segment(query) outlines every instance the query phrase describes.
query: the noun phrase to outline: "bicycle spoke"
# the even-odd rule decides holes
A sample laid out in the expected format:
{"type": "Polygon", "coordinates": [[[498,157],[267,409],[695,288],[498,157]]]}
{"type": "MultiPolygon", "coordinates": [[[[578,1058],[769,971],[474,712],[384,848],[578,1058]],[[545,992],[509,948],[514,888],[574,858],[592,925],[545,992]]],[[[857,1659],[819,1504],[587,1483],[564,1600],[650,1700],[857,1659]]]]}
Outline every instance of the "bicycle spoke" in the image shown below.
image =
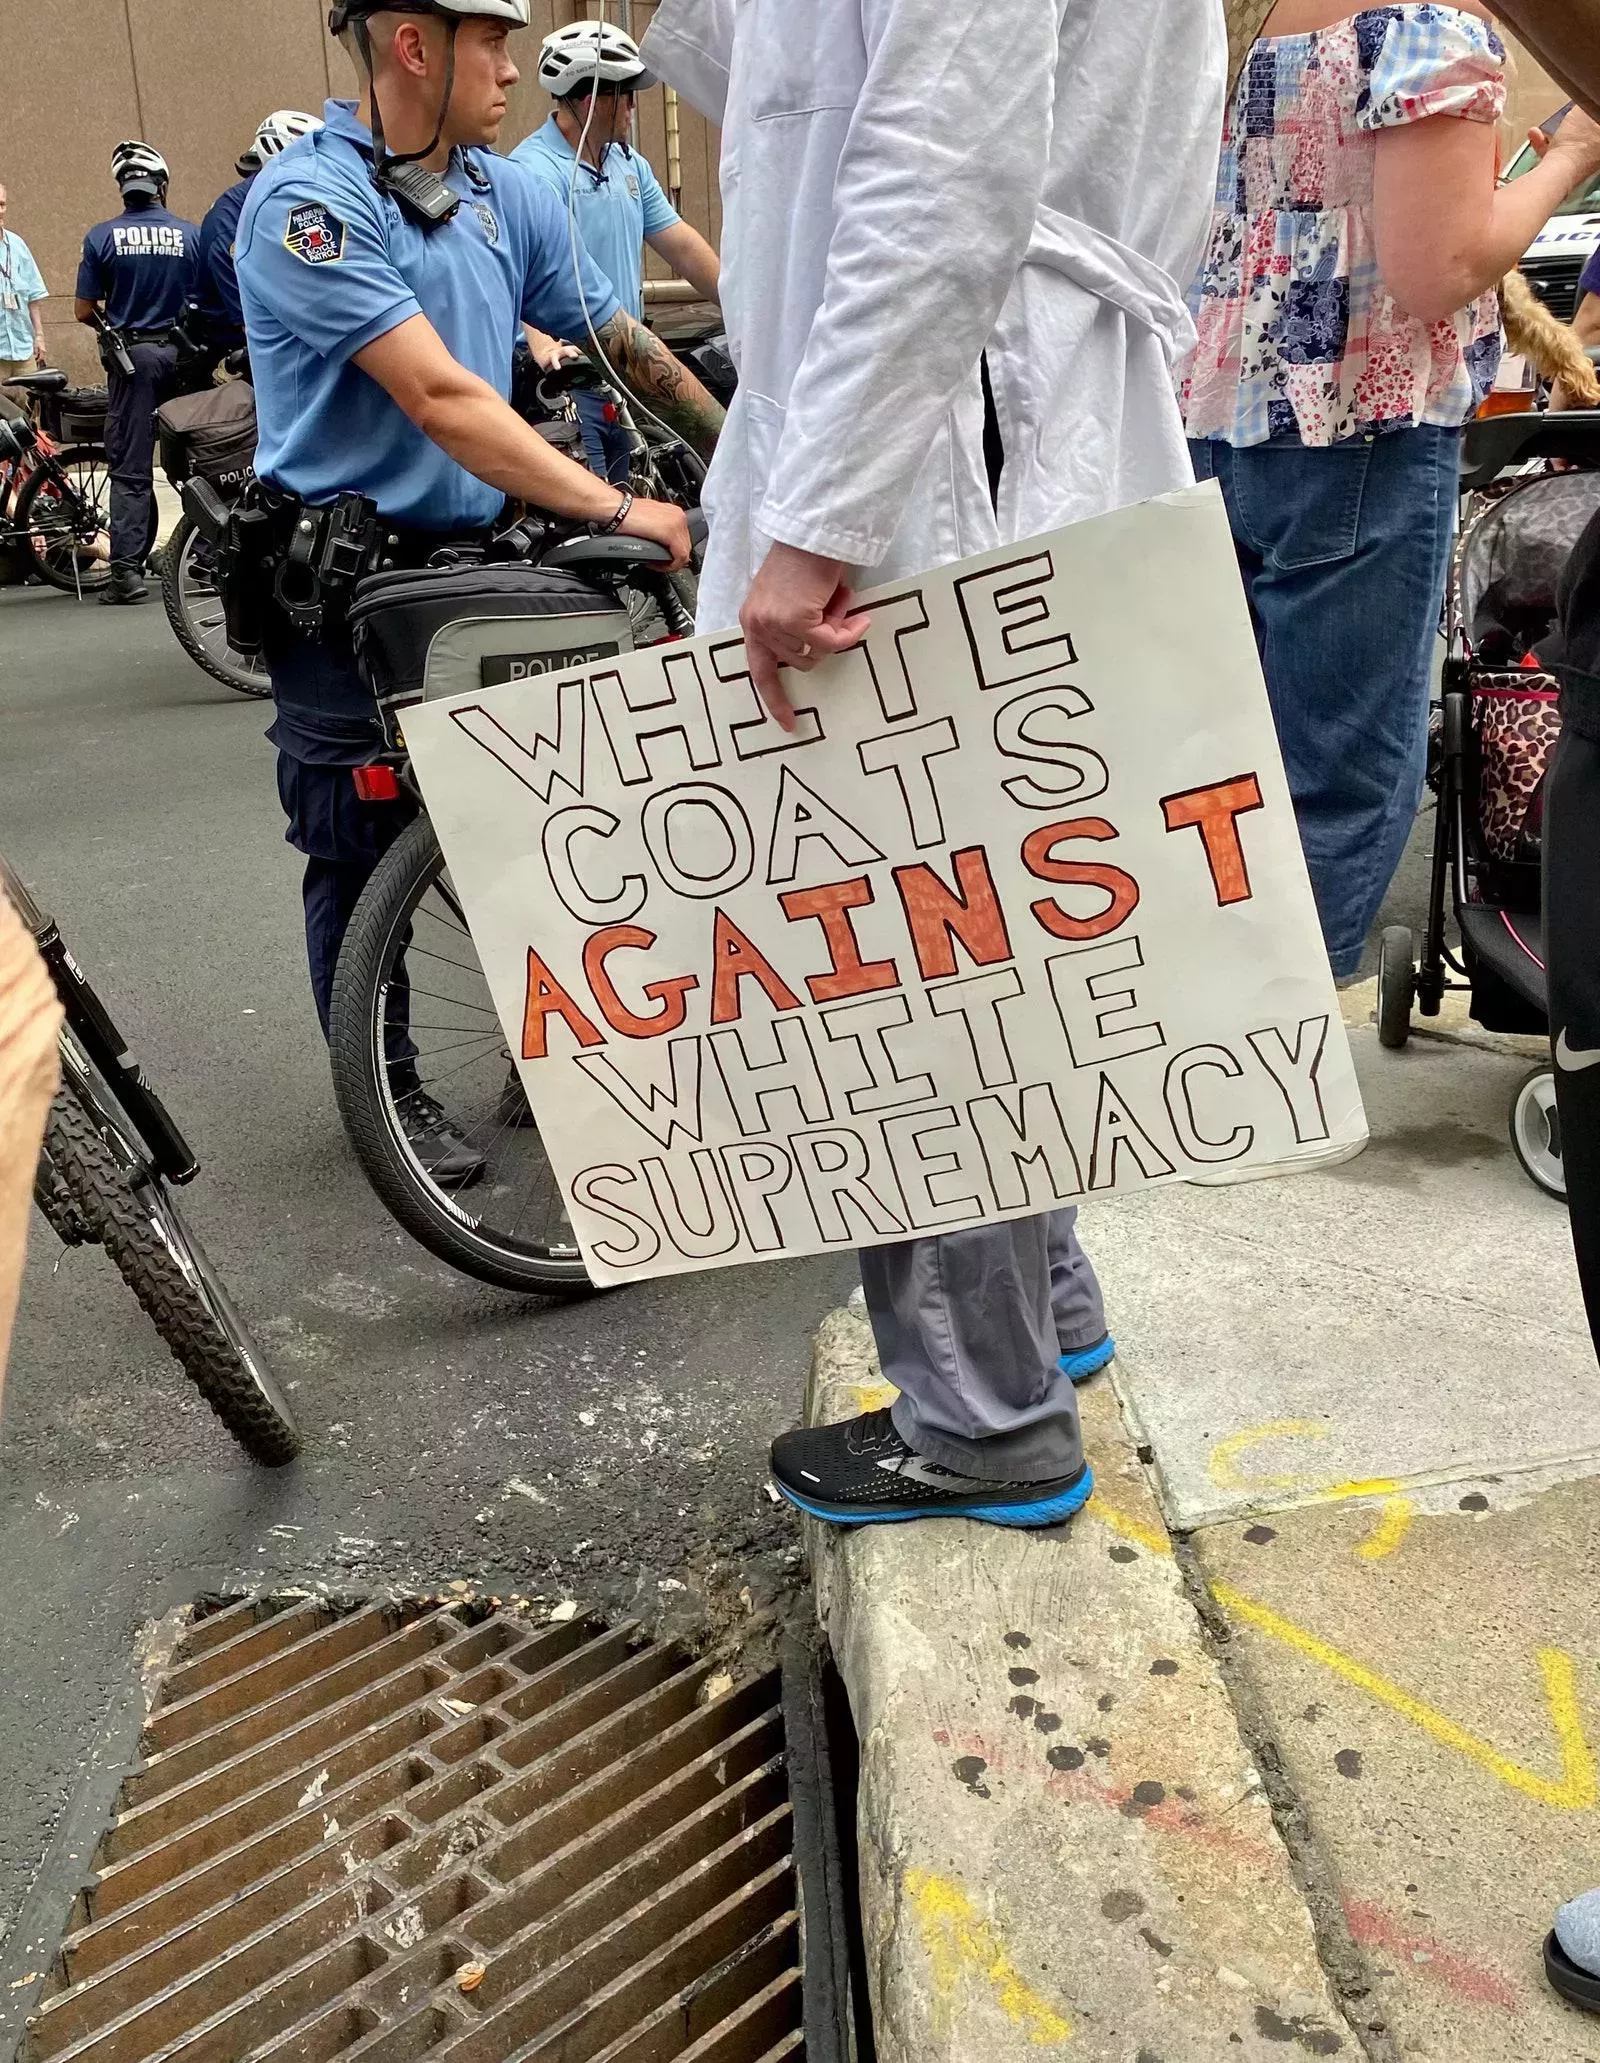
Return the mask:
{"type": "Polygon", "coordinates": [[[433,959],[481,978],[481,969],[475,964],[454,959],[450,956],[420,947],[414,943],[407,947],[408,957],[413,954],[433,959]]]}
{"type": "Polygon", "coordinates": [[[410,984],[410,993],[440,1002],[450,1007],[459,1007],[480,1015],[497,1018],[497,1013],[489,1006],[481,1006],[456,997],[441,994],[410,984]]]}

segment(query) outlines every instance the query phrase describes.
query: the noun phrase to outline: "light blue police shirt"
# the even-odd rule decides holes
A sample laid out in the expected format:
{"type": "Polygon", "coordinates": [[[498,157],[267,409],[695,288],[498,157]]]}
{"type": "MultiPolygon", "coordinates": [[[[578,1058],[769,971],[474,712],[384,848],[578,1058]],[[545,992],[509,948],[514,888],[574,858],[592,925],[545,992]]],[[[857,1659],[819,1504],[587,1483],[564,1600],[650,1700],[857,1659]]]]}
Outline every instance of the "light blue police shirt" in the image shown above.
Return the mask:
{"type": "MultiPolygon", "coordinates": [[[[638,320],[643,314],[643,246],[645,238],[676,224],[680,219],[644,156],[612,143],[597,169],[586,160],[579,163],[575,193],[580,241],[610,281],[622,305],[638,320]]],[[[565,218],[576,155],[552,115],[545,124],[514,149],[510,161],[526,166],[558,198],[565,218]]],[[[551,332],[570,341],[583,342],[584,329],[551,332]]]]}
{"type": "MultiPolygon", "coordinates": [[[[390,520],[428,530],[473,529],[493,523],[505,500],[435,445],[352,360],[367,346],[419,313],[427,317],[457,361],[508,397],[519,318],[557,335],[581,333],[583,320],[564,211],[526,169],[492,153],[454,154],[445,178],[464,203],[448,224],[426,233],[371,183],[372,141],[350,101],[328,101],[325,128],[271,162],[252,184],[235,238],[235,261],[257,399],[259,476],[315,504],[330,504],[346,491],[366,495],[390,520]]],[[[597,266],[580,252],[584,290],[597,328],[617,314],[619,303],[597,266]]]]}

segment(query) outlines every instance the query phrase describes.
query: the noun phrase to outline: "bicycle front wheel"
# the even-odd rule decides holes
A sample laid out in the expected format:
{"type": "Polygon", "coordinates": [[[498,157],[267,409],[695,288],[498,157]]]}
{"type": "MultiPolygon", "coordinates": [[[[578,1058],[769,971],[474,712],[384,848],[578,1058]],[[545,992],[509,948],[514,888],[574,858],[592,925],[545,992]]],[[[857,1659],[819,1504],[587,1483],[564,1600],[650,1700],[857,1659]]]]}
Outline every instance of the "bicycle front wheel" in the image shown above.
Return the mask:
{"type": "Polygon", "coordinates": [[[336,1098],[351,1142],[372,1187],[396,1220],[429,1251],[477,1280],[518,1291],[573,1296],[593,1290],[557,1184],[528,1106],[461,908],[430,820],[422,814],[402,833],[374,871],[354,911],[340,954],[332,999],[330,1051],[336,1098]],[[461,1144],[442,1180],[419,1147],[420,1123],[443,1119],[461,1144]]]}
{"type": "Polygon", "coordinates": [[[52,1107],[44,1146],[48,1163],[66,1187],[93,1237],[103,1245],[168,1346],[231,1435],[252,1458],[270,1467],[287,1463],[300,1451],[300,1436],[290,1406],[242,1322],[223,1283],[184,1218],[166,1183],[157,1175],[124,1167],[69,1089],[62,1090],[52,1107]]]}

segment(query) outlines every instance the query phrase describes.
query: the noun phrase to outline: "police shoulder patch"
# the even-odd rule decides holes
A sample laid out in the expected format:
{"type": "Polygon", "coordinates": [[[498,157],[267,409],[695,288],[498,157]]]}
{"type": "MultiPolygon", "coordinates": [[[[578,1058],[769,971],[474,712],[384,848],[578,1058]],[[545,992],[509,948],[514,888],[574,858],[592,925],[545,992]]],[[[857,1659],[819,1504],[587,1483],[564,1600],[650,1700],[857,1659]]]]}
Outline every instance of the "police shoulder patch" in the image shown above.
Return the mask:
{"type": "Polygon", "coordinates": [[[289,211],[284,238],[285,248],[308,265],[337,263],[343,256],[346,233],[346,224],[323,203],[315,202],[294,207],[289,211]]]}

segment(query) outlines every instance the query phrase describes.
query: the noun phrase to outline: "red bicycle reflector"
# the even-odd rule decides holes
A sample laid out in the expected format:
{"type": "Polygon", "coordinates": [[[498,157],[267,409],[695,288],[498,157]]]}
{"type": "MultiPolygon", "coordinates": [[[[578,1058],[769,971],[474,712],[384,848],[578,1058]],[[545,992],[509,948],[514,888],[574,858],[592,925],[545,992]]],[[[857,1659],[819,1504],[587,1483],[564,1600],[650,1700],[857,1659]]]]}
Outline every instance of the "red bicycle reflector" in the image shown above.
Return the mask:
{"type": "Polygon", "coordinates": [[[603,405],[602,416],[604,421],[608,424],[615,424],[619,419],[618,411],[616,405],[611,402],[607,402],[603,405]]]}
{"type": "Polygon", "coordinates": [[[352,777],[359,800],[369,803],[394,801],[399,799],[400,791],[396,773],[393,767],[383,764],[373,764],[352,769],[352,777]]]}

